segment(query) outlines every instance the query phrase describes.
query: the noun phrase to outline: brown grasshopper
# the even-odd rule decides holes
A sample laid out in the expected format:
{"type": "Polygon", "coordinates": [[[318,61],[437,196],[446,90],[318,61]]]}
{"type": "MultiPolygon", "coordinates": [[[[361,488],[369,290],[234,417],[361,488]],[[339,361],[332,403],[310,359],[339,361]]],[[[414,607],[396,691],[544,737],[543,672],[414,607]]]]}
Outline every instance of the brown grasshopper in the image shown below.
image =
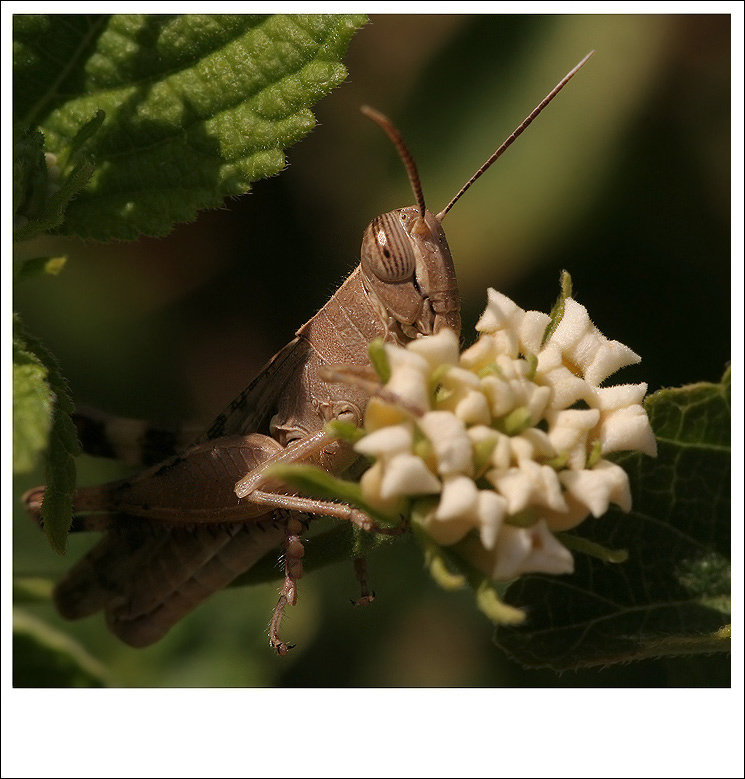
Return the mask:
{"type": "MultiPolygon", "coordinates": [[[[364,530],[394,534],[402,530],[380,527],[361,511],[345,504],[303,497],[263,475],[265,467],[274,463],[312,463],[338,475],[356,460],[352,449],[325,430],[329,420],[345,420],[360,425],[369,396],[369,386],[323,380],[330,366],[343,365],[358,369],[368,365],[368,342],[377,337],[400,345],[448,327],[460,333],[460,307],[455,270],[441,223],[454,204],[527,127],[591,56],[592,52],[570,71],[474,174],[442,211],[435,215],[426,208],[415,163],[397,130],[385,116],[367,107],[361,110],[387,133],[405,165],[417,204],[376,216],[363,235],[360,263],[323,308],[297,331],[295,338],[276,355],[249,385],[192,445],[132,477],[75,491],[73,506],[80,527],[107,530],[103,539],[74,566],[56,588],[54,596],[58,610],[65,618],[76,619],[104,610],[109,627],[122,641],[139,648],[153,643],[208,596],[221,589],[283,543],[285,578],[269,629],[269,644],[281,655],[290,648],[278,635],[285,606],[297,603],[297,581],[303,573],[302,515],[318,515],[350,521],[364,530]]],[[[43,501],[43,487],[26,494],[27,507],[37,518],[43,501]]],[[[370,602],[363,559],[354,564],[362,586],[361,605],[370,602]]],[[[80,436],[85,446],[91,427],[80,436]]]]}

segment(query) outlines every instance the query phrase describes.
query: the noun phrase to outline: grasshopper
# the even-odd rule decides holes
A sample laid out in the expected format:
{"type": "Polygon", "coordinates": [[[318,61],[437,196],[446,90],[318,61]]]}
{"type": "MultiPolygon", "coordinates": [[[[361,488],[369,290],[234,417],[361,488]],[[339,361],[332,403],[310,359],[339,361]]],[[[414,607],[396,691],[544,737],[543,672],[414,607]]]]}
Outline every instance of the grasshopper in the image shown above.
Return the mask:
{"type": "MultiPolygon", "coordinates": [[[[519,136],[592,55],[592,51],[562,79],[436,215],[426,208],[416,165],[398,131],[386,117],[369,107],[361,110],[390,137],[406,169],[417,204],[376,216],[363,233],[360,263],[317,314],[310,319],[202,435],[190,445],[131,477],[99,486],[77,488],[73,501],[75,523],[83,529],[105,529],[104,538],[68,572],[53,593],[57,608],[64,617],[75,620],[103,610],[110,630],[130,646],[143,647],[155,642],[205,598],[223,588],[280,544],[284,549],[284,580],[269,628],[269,644],[281,655],[291,648],[278,633],[285,607],[297,603],[297,581],[302,575],[304,515],[318,515],[349,521],[368,532],[399,533],[401,528],[380,527],[361,511],[340,503],[303,497],[263,474],[272,463],[313,463],[336,475],[347,470],[355,460],[353,449],[325,430],[330,420],[345,420],[360,426],[371,390],[365,383],[336,383],[323,380],[332,366],[345,365],[353,371],[369,366],[368,343],[376,337],[400,345],[447,327],[460,333],[460,309],[455,268],[441,222],[465,192],[519,136]]],[[[373,598],[367,587],[364,559],[356,559],[355,567],[363,592],[358,604],[368,604],[373,598]]],[[[30,491],[25,497],[28,510],[39,519],[44,487],[30,491]]],[[[84,447],[97,423],[88,420],[80,429],[84,447]]],[[[92,453],[108,453],[89,445],[92,453]]]]}

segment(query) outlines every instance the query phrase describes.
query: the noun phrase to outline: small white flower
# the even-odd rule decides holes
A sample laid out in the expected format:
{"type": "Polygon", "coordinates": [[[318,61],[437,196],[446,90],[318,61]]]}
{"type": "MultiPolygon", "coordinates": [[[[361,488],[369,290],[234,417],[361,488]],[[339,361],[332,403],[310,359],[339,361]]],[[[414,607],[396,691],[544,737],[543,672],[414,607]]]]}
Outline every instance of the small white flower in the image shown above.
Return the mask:
{"type": "Polygon", "coordinates": [[[571,553],[554,537],[543,520],[528,528],[521,528],[505,524],[501,527],[495,547],[491,550],[466,538],[459,550],[470,560],[472,564],[494,581],[508,581],[526,573],[570,574],[574,569],[574,562],[571,553]]]}
{"type": "Polygon", "coordinates": [[[389,513],[394,513],[398,510],[402,495],[395,495],[384,499],[382,495],[382,484],[385,474],[385,470],[383,461],[378,461],[363,473],[360,479],[360,486],[363,498],[370,504],[382,511],[389,513]]]}
{"type": "Polygon", "coordinates": [[[544,313],[536,311],[526,311],[519,326],[519,338],[521,350],[523,354],[538,354],[542,347],[542,340],[547,327],[550,323],[550,316],[544,313]]]}
{"type": "Polygon", "coordinates": [[[600,419],[600,412],[596,409],[569,409],[548,412],[546,416],[549,424],[548,437],[556,452],[567,457],[567,465],[574,469],[581,469],[585,467],[588,451],[588,444],[590,433],[596,426],[600,419]]]}
{"type": "Polygon", "coordinates": [[[466,424],[475,425],[489,425],[491,418],[488,402],[485,396],[482,392],[475,390],[468,390],[459,400],[454,408],[454,412],[457,417],[466,424]]]}
{"type": "Polygon", "coordinates": [[[646,413],[641,404],[625,408],[617,409],[602,416],[599,434],[602,452],[607,453],[616,451],[635,450],[654,457],[657,455],[657,444],[646,413]]]}
{"type": "Polygon", "coordinates": [[[576,501],[585,506],[596,517],[602,516],[608,510],[610,502],[617,505],[627,513],[631,508],[631,497],[628,477],[625,471],[619,466],[602,459],[594,468],[581,470],[564,470],[559,475],[559,479],[576,501]]]}
{"type": "Polygon", "coordinates": [[[482,336],[470,347],[465,350],[460,356],[460,365],[465,368],[477,374],[484,369],[495,364],[498,354],[497,348],[493,338],[486,337],[482,336]]]}
{"type": "Polygon", "coordinates": [[[486,474],[487,479],[494,485],[499,494],[506,498],[509,514],[514,515],[523,511],[531,505],[542,506],[559,511],[566,510],[566,504],[562,495],[560,483],[555,470],[549,466],[543,466],[532,460],[525,459],[518,466],[510,468],[506,471],[500,472],[495,469],[486,474]]]}
{"type": "Polygon", "coordinates": [[[444,476],[452,474],[472,474],[473,466],[472,446],[463,422],[450,412],[444,411],[430,411],[417,420],[419,426],[432,444],[438,464],[437,469],[440,474],[444,476]]]}
{"type": "Polygon", "coordinates": [[[428,380],[430,369],[428,362],[425,358],[408,349],[403,349],[390,344],[386,344],[385,351],[388,358],[391,371],[391,376],[385,387],[406,403],[421,410],[429,409],[429,391],[428,380]]]}
{"type": "Polygon", "coordinates": [[[495,546],[506,509],[506,500],[490,490],[478,490],[472,480],[463,476],[455,476],[444,479],[441,500],[436,509],[428,513],[422,520],[423,527],[436,542],[442,545],[451,545],[461,540],[472,530],[478,531],[480,540],[484,548],[491,549],[495,546]]]}
{"type": "Polygon", "coordinates": [[[585,398],[589,389],[587,382],[582,378],[578,376],[563,364],[561,350],[553,345],[543,350],[538,356],[538,361],[536,375],[537,380],[551,389],[550,407],[556,409],[564,409],[585,398]]]}
{"type": "Polygon", "coordinates": [[[648,386],[643,383],[613,386],[605,388],[594,388],[588,397],[589,405],[600,410],[600,420],[597,433],[603,453],[630,450],[640,451],[651,456],[656,456],[657,450],[656,441],[646,413],[641,404],[648,386]]]}
{"type": "Polygon", "coordinates": [[[424,358],[432,370],[441,365],[457,365],[459,357],[459,340],[455,332],[447,328],[443,328],[437,334],[424,338],[417,339],[408,344],[407,350],[424,358]]]}
{"type": "Polygon", "coordinates": [[[441,489],[441,483],[426,466],[422,459],[412,454],[397,454],[387,463],[380,487],[380,495],[384,501],[399,496],[427,495],[439,493],[441,489]]]}
{"type": "Polygon", "coordinates": [[[487,549],[491,549],[495,546],[506,510],[506,500],[495,492],[488,490],[480,490],[478,496],[478,512],[480,528],[480,538],[482,546],[487,549]]]}
{"type": "Polygon", "coordinates": [[[494,375],[488,375],[481,380],[481,389],[488,402],[492,416],[496,418],[502,417],[509,413],[516,406],[516,401],[513,389],[509,383],[494,375]]]}
{"type": "Polygon", "coordinates": [[[398,424],[381,428],[367,435],[354,445],[355,450],[359,453],[369,457],[387,457],[406,452],[411,452],[413,443],[413,433],[411,424],[398,424]]]}
{"type": "Polygon", "coordinates": [[[444,480],[441,499],[435,513],[436,519],[445,521],[452,520],[472,514],[476,511],[478,500],[478,491],[472,479],[461,475],[456,475],[444,480]]]}
{"type": "Polygon", "coordinates": [[[618,342],[609,340],[593,325],[585,308],[570,297],[564,300],[564,315],[546,345],[558,347],[562,354],[582,370],[585,380],[592,386],[597,386],[606,378],[614,373],[622,367],[640,362],[641,358],[629,348],[618,342]]]}
{"type": "Polygon", "coordinates": [[[437,399],[437,408],[442,410],[453,411],[457,417],[466,424],[490,424],[491,416],[486,398],[480,390],[480,380],[476,374],[461,367],[453,366],[443,373],[440,383],[443,390],[442,397],[437,399]]]}
{"type": "Polygon", "coordinates": [[[511,325],[518,324],[524,312],[509,297],[489,287],[487,293],[487,307],[478,321],[475,329],[479,332],[494,333],[511,325]]]}

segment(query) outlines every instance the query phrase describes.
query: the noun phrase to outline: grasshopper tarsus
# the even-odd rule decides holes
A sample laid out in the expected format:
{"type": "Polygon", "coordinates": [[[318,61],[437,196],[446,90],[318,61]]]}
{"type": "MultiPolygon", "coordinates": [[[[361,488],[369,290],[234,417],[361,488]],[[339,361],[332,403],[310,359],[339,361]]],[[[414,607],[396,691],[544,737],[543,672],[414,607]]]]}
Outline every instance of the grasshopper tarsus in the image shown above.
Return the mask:
{"type": "Polygon", "coordinates": [[[370,591],[368,587],[367,572],[367,561],[365,557],[355,557],[353,561],[355,574],[360,586],[360,597],[357,599],[349,599],[353,606],[368,606],[374,601],[375,597],[374,591],[370,591]]]}
{"type": "Polygon", "coordinates": [[[350,599],[351,604],[356,607],[362,607],[367,606],[372,604],[375,599],[375,592],[371,592],[357,599],[350,599]]]}

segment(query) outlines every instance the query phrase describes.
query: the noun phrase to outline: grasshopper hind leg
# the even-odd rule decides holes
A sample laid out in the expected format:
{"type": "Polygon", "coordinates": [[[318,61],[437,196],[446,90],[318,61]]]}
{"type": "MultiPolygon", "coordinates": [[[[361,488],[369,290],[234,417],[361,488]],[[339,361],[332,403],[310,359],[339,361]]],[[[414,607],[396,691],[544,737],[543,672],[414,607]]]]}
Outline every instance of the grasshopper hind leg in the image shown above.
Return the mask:
{"type": "Polygon", "coordinates": [[[172,627],[213,593],[222,589],[266,555],[279,547],[285,535],[284,527],[275,524],[271,512],[259,521],[223,525],[166,527],[162,524],[122,514],[112,516],[113,524],[104,536],[68,573],[55,589],[54,598],[58,610],[67,619],[79,619],[103,610],[109,628],[118,638],[133,647],[146,647],[162,638],[172,627]]]}

